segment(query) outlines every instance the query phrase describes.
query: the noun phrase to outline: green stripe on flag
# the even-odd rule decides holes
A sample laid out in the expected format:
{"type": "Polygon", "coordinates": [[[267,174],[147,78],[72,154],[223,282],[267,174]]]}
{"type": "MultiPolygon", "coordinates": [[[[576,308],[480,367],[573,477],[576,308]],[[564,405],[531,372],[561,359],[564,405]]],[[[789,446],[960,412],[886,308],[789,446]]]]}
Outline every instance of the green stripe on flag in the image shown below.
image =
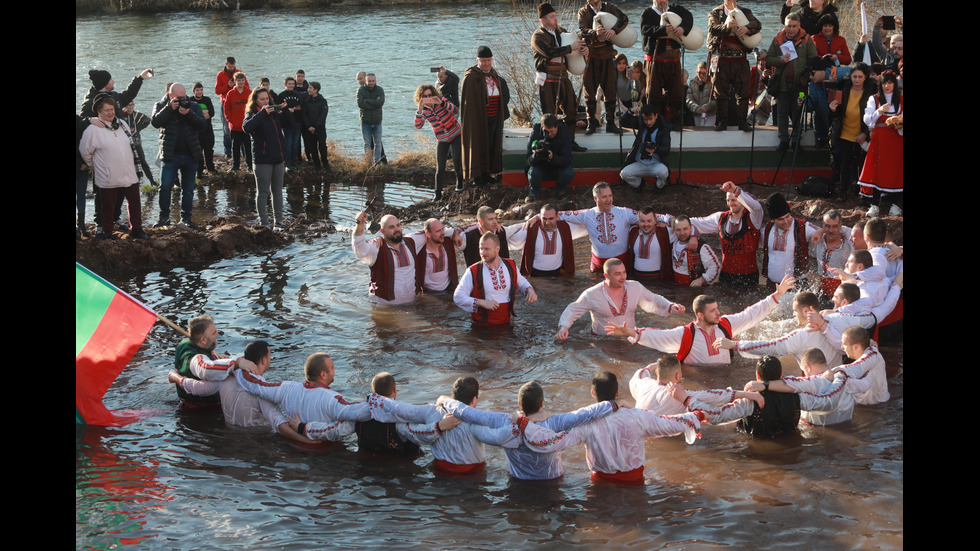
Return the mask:
{"type": "Polygon", "coordinates": [[[76,263],[76,357],[77,357],[96,330],[116,293],[115,289],[105,283],[102,279],[76,263]]]}

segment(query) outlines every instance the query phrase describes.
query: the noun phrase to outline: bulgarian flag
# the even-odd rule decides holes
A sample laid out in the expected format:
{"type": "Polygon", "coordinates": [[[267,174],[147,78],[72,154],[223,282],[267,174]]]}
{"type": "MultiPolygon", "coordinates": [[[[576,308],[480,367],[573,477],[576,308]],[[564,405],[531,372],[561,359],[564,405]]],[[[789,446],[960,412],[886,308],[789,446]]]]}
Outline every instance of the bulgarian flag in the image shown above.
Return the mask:
{"type": "Polygon", "coordinates": [[[136,420],[140,415],[114,413],[107,410],[101,398],[144,341],[157,316],[153,311],[76,262],[76,423],[107,426],[121,426],[136,420]]]}

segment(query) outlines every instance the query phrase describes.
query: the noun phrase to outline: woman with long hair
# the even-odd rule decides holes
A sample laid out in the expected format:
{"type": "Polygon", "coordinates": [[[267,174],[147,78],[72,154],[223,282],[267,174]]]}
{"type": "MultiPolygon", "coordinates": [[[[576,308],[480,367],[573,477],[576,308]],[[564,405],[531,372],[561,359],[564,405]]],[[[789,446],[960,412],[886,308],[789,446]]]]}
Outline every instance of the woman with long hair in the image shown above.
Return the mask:
{"type": "Polygon", "coordinates": [[[863,147],[870,137],[870,131],[863,118],[868,101],[876,92],[876,85],[871,76],[870,67],[866,64],[859,62],[852,67],[848,77],[840,82],[838,88],[841,92],[841,99],[829,102],[831,117],[830,137],[832,142],[833,152],[832,166],[835,180],[839,182],[838,195],[840,199],[845,198],[856,182],[865,158],[865,151],[863,147]]]}
{"type": "Polygon", "coordinates": [[[142,176],[137,168],[139,162],[133,135],[126,123],[115,116],[116,100],[111,94],[101,93],[94,98],[93,104],[98,120],[86,128],[80,140],[79,150],[85,164],[93,169],[97,201],[100,201],[101,231],[96,237],[102,239],[112,239],[114,230],[116,203],[122,197],[126,198],[131,227],[130,236],[145,240],[147,236],[142,227],[142,218],[138,183],[142,176]]]}
{"type": "Polygon", "coordinates": [[[434,85],[424,84],[418,87],[414,95],[414,100],[417,106],[414,126],[417,130],[422,128],[425,121],[429,122],[435,134],[437,142],[437,169],[435,175],[435,189],[434,200],[440,200],[442,196],[442,178],[445,172],[447,155],[451,149],[457,181],[456,191],[461,191],[463,187],[462,170],[457,166],[461,159],[461,127],[457,118],[458,108],[451,102],[443,99],[440,91],[434,85]]]}
{"type": "Polygon", "coordinates": [[[256,186],[256,201],[261,225],[269,226],[267,206],[271,192],[274,209],[274,230],[282,231],[283,221],[283,199],[282,192],[286,154],[285,138],[283,132],[283,127],[291,127],[295,124],[291,115],[282,110],[287,104],[273,105],[270,92],[262,87],[252,90],[246,106],[243,130],[251,136],[256,186]]]}
{"type": "MultiPolygon", "coordinates": [[[[859,181],[862,196],[871,198],[871,205],[867,213],[870,218],[880,215],[882,200],[893,201],[902,197],[903,185],[903,95],[897,84],[897,75],[891,71],[885,71],[881,74],[879,92],[868,102],[864,115],[864,122],[871,130],[871,140],[859,181]]],[[[902,209],[893,202],[889,211],[890,215],[902,215],[902,209]]]]}

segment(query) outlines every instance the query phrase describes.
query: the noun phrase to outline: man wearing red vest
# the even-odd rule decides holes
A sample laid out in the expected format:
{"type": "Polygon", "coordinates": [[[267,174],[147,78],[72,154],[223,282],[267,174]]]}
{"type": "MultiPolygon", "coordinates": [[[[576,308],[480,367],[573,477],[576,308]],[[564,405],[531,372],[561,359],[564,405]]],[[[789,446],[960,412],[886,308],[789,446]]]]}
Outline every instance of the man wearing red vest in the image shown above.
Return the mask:
{"type": "MultiPolygon", "coordinates": [[[[455,288],[458,282],[458,272],[456,258],[456,250],[452,237],[455,232],[451,227],[448,236],[442,222],[435,218],[425,220],[424,227],[425,245],[419,248],[416,257],[416,280],[421,282],[425,291],[440,292],[455,288]]],[[[424,232],[417,232],[409,237],[421,236],[424,232]]]]}
{"type": "Polygon", "coordinates": [[[626,263],[628,275],[633,279],[641,281],[664,279],[669,280],[673,278],[673,272],[670,259],[671,249],[671,237],[666,227],[658,225],[658,219],[653,208],[648,206],[637,212],[638,224],[629,230],[626,263]]]}
{"type": "Polygon", "coordinates": [[[721,265],[711,247],[696,236],[692,236],[692,228],[689,217],[683,215],[679,215],[673,219],[672,224],[676,240],[671,251],[671,257],[674,281],[679,284],[692,287],[707,286],[716,283],[721,265]]]}
{"type": "MultiPolygon", "coordinates": [[[[574,276],[575,269],[574,248],[572,230],[567,222],[558,220],[557,209],[554,205],[546,204],[541,209],[540,214],[521,225],[507,227],[508,242],[516,246],[523,246],[520,269],[520,273],[526,276],[555,276],[562,275],[568,277],[574,276]]],[[[586,235],[581,230],[580,235],[586,235]]]]}
{"type": "Polygon", "coordinates": [[[370,297],[372,301],[388,304],[400,304],[413,301],[416,294],[421,292],[423,280],[418,278],[416,263],[417,252],[423,247],[426,237],[420,234],[403,237],[400,221],[394,215],[385,215],[380,221],[382,235],[368,242],[364,236],[364,226],[368,214],[362,210],[356,218],[357,224],[352,236],[352,247],[358,259],[371,267],[370,297]]]}
{"type": "Polygon", "coordinates": [[[758,267],[756,255],[764,213],[762,206],[754,197],[730,181],[721,185],[721,190],[726,192],[726,200],[730,210],[716,213],[706,217],[691,218],[691,223],[698,232],[707,233],[718,231],[721,239],[722,253],[722,267],[719,281],[721,284],[751,288],[758,285],[758,267]]]}
{"type": "Polygon", "coordinates": [[[795,280],[790,276],[785,276],[774,293],[757,303],[736,314],[721,316],[717,299],[704,295],[696,297],[693,304],[696,320],[687,325],[668,330],[661,330],[653,328],[630,328],[625,324],[621,325],[611,324],[606,327],[607,333],[629,337],[630,343],[636,343],[668,353],[675,353],[682,362],[695,365],[731,364],[731,352],[714,347],[715,342],[722,337],[730,339],[761,322],[778,305],[778,299],[794,286],[795,280]]]}
{"type": "Polygon", "coordinates": [[[463,310],[471,313],[474,321],[478,325],[504,325],[510,322],[517,291],[524,295],[528,304],[534,303],[537,299],[536,294],[528,281],[517,270],[516,263],[508,258],[500,258],[500,241],[495,233],[487,232],[480,238],[480,252],[482,261],[473,264],[465,272],[454,293],[454,302],[463,310]]]}

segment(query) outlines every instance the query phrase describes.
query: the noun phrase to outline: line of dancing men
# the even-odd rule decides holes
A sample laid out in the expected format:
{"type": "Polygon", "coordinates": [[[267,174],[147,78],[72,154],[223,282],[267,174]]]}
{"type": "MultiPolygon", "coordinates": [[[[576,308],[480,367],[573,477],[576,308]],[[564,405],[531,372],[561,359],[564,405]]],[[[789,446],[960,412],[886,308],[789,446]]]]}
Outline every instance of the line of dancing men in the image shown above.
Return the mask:
{"type": "Polygon", "coordinates": [[[584,442],[594,478],[629,483],[643,483],[644,437],[684,434],[689,444],[698,436],[702,422],[736,422],[752,435],[769,437],[795,432],[800,421],[820,426],[850,420],[855,403],[869,405],[889,400],[884,361],[871,334],[900,305],[903,280],[902,249],[885,243],[887,227],[883,220],[871,219],[860,228],[842,227],[839,214],[828,211],[820,228],[793,217],[780,193],[766,200],[771,222],[765,226],[764,269],[773,293],[739,313],[722,315],[717,299],[702,294],[692,302],[693,322],[668,330],[635,326],[637,307],[664,317],[687,309],[652,292],[628,275],[648,280],[668,278],[692,287],[713,284],[720,275],[708,275],[707,260],[719,264],[710,248],[691,234],[699,225],[720,231],[724,256],[715,272],[731,273],[731,286],[759,280],[746,266],[749,249],[753,268],[762,219],[760,202],[730,182],[722,186],[731,209],[698,219],[614,207],[609,184],[595,185],[595,208],[563,213],[549,206],[524,224],[501,228],[492,209],[480,208],[477,223],[448,231],[438,219],[427,220],[424,232],[403,236],[399,220],[388,214],[381,219],[381,236],[365,240],[366,213],[359,213],[351,244],[358,258],[371,267],[371,298],[381,303],[406,303],[423,291],[448,295],[480,325],[508,324],[518,290],[530,304],[538,298],[528,278],[573,275],[574,255],[571,239],[588,234],[592,243],[591,271],[602,270],[603,282],[587,289],[561,313],[556,340],[566,340],[574,321],[589,311],[594,333],[616,335],[669,354],[636,372],[628,384],[636,404],[632,409],[620,398],[617,376],[604,371],[591,381],[595,405],[554,416],[543,411],[543,388],[534,380],[519,389],[520,414],[489,413],[476,409],[480,384],[474,377],[461,377],[434,405],[414,406],[398,402],[394,376],[379,372],[365,402],[351,402],[330,388],[336,372],[330,355],[316,352],[306,360],[304,383],[266,381],[262,376],[271,364],[271,346],[261,341],[248,345],[243,356],[224,358],[215,352],[219,333],[209,315],[193,319],[175,357],[175,370],[168,375],[183,400],[220,402],[227,423],[244,426],[265,425],[297,442],[337,441],[356,432],[362,449],[416,455],[422,445],[430,446],[438,473],[462,474],[482,471],[485,465],[484,442],[505,447],[512,477],[548,480],[562,475],[561,449],[584,442]],[[790,332],[770,341],[742,341],[735,338],[764,320],[804,275],[811,243],[818,252],[821,279],[813,285],[829,297],[835,308],[821,310],[818,294],[804,290],[793,297],[794,318],[783,323],[790,332]],[[755,379],[743,389],[686,390],[681,384],[681,363],[704,365],[729,364],[733,351],[758,359],[755,379]],[[784,375],[778,356],[795,356],[804,376],[784,375]],[[459,277],[455,251],[462,250],[468,266],[459,277]],[[520,267],[509,256],[509,247],[523,247],[520,267]]]}

